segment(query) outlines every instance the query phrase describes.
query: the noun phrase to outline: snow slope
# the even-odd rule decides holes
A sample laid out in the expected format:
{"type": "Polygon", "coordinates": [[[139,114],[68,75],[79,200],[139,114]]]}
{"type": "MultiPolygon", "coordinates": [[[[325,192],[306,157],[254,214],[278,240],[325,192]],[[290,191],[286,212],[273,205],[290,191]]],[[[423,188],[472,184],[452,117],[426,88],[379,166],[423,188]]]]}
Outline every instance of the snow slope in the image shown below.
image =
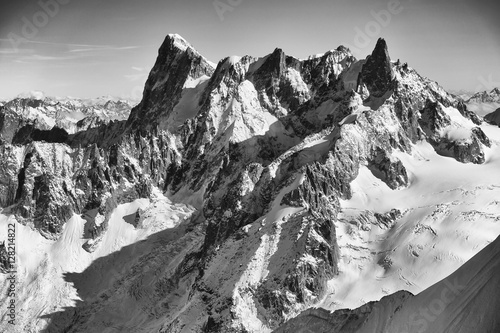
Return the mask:
{"type": "Polygon", "coordinates": [[[500,237],[499,237],[452,274],[415,296],[405,292],[399,292],[383,298],[380,302],[372,303],[354,310],[340,310],[334,313],[319,309],[309,309],[274,332],[339,332],[364,333],[373,332],[396,333],[447,333],[498,332],[500,328],[500,320],[498,313],[500,306],[500,300],[498,296],[500,289],[500,237]]]}
{"type": "MultiPolygon", "coordinates": [[[[43,238],[40,233],[16,222],[17,235],[16,233],[18,278],[17,293],[17,322],[14,330],[4,319],[0,323],[0,332],[38,332],[46,326],[48,320],[44,316],[73,306],[81,300],[80,296],[105,290],[124,274],[123,270],[135,261],[134,252],[121,252],[120,256],[113,257],[113,261],[101,261],[102,267],[95,268],[96,260],[107,256],[131,244],[136,244],[156,232],[175,227],[183,220],[191,215],[194,210],[189,206],[181,204],[173,204],[166,198],[159,195],[151,200],[141,199],[118,206],[113,213],[109,222],[109,228],[97,250],[90,254],[81,247],[84,243],[83,234],[85,220],[79,216],[73,216],[64,227],[63,235],[55,242],[43,238]],[[71,280],[73,275],[84,271],[94,262],[94,270],[87,272],[84,280],[78,281],[79,290],[76,290],[71,280]],[[143,213],[138,226],[134,227],[132,222],[138,209],[143,213]]],[[[0,214],[0,230],[7,230],[7,221],[16,221],[11,217],[0,214]]],[[[7,284],[6,275],[2,275],[0,284],[2,296],[6,293],[7,284]]],[[[6,307],[7,298],[2,298],[0,304],[2,308],[6,307]]]]}
{"type": "Polygon", "coordinates": [[[396,154],[403,162],[409,173],[411,184],[408,188],[396,191],[391,190],[364,166],[353,184],[353,198],[342,202],[343,212],[337,225],[337,236],[342,257],[340,265],[340,275],[329,282],[330,293],[319,306],[332,310],[356,307],[402,289],[417,293],[440,280],[459,267],[500,234],[500,201],[496,200],[500,195],[500,128],[485,124],[481,127],[493,142],[492,148],[486,151],[487,162],[483,165],[461,164],[453,159],[437,155],[428,143],[420,143],[415,146],[415,152],[412,156],[402,153],[396,154]],[[402,216],[395,221],[391,228],[379,223],[372,213],[386,213],[397,208],[402,216]]]}

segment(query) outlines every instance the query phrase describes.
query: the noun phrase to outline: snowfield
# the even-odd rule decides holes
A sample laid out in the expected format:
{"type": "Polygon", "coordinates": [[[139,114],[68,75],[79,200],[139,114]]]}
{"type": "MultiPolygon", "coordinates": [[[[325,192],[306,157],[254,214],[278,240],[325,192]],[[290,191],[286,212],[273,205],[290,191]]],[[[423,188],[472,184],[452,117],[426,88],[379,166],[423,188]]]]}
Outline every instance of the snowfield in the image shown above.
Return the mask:
{"type": "MultiPolygon", "coordinates": [[[[153,233],[174,227],[191,215],[194,209],[187,205],[171,203],[167,198],[159,196],[152,199],[139,199],[133,202],[117,206],[109,222],[109,228],[95,252],[89,254],[81,246],[86,242],[83,238],[85,220],[76,215],[68,221],[60,238],[55,242],[43,238],[40,233],[16,222],[17,276],[18,280],[16,304],[17,310],[16,326],[14,328],[3,319],[0,323],[0,332],[40,332],[47,324],[46,315],[74,306],[81,300],[79,294],[92,293],[106,290],[124,274],[123,268],[135,261],[133,246],[131,252],[116,252],[126,246],[144,241],[153,233]],[[99,258],[106,257],[115,252],[123,254],[119,257],[112,257],[112,260],[101,261],[102,266],[87,273],[85,281],[77,281],[81,290],[76,290],[71,279],[72,274],[81,273],[99,258]],[[130,223],[138,209],[144,210],[144,216],[136,228],[130,223]]],[[[7,224],[15,220],[10,216],[0,215],[0,230],[7,230],[7,224]]],[[[2,295],[6,294],[7,284],[6,275],[2,275],[0,284],[2,295]]],[[[5,308],[9,299],[2,296],[0,307],[5,308]]]]}
{"type": "Polygon", "coordinates": [[[412,156],[402,153],[396,154],[403,162],[409,173],[411,184],[408,188],[396,191],[389,189],[386,184],[374,177],[367,167],[363,167],[352,185],[354,194],[351,200],[342,201],[343,215],[336,224],[338,241],[341,253],[340,275],[329,282],[329,293],[319,305],[327,309],[356,308],[370,301],[374,301],[400,290],[407,290],[416,294],[449,275],[496,238],[500,233],[500,180],[500,128],[485,124],[480,127],[493,140],[492,148],[486,150],[486,161],[483,165],[463,164],[453,159],[437,155],[429,143],[418,143],[412,156]],[[365,212],[386,213],[397,208],[402,214],[391,227],[370,224],[370,214],[365,212]]]}

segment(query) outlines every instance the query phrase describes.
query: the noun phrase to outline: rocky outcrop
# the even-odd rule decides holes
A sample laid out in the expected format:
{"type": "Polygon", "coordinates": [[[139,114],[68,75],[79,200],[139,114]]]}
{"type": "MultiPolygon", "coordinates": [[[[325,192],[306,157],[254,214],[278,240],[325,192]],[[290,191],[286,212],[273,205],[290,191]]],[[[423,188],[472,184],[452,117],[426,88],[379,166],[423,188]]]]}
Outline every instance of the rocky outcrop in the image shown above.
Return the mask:
{"type": "Polygon", "coordinates": [[[477,114],[472,111],[468,110],[467,105],[463,102],[459,100],[457,102],[452,105],[466,118],[469,119],[476,125],[480,125],[482,124],[482,120],[481,119],[477,114]]]}
{"type": "Polygon", "coordinates": [[[4,273],[5,274],[11,271],[11,263],[9,260],[9,258],[6,246],[4,241],[3,241],[1,242],[0,243],[0,273],[4,273]]]}
{"type": "Polygon", "coordinates": [[[500,126],[500,108],[495,111],[484,116],[484,120],[490,124],[500,126]]]}
{"type": "Polygon", "coordinates": [[[456,158],[459,162],[467,163],[471,162],[477,164],[484,163],[485,160],[483,146],[490,147],[490,141],[484,133],[479,127],[466,128],[462,128],[454,126],[454,122],[448,114],[444,110],[442,105],[437,102],[428,101],[421,113],[420,125],[426,134],[430,143],[434,146],[436,152],[442,155],[456,158]]]}
{"type": "Polygon", "coordinates": [[[366,61],[362,68],[358,85],[366,85],[367,88],[371,96],[378,98],[384,96],[392,87],[392,83],[394,79],[394,73],[388,51],[387,45],[384,39],[380,38],[377,42],[374,50],[370,56],[368,56],[366,61]]]}
{"type": "Polygon", "coordinates": [[[398,189],[404,187],[408,185],[408,176],[406,169],[401,161],[395,157],[390,155],[384,150],[377,148],[374,153],[373,157],[368,163],[368,168],[372,171],[373,175],[381,180],[389,186],[392,190],[398,189]]]}
{"type": "Polygon", "coordinates": [[[367,210],[359,212],[359,214],[344,216],[342,214],[340,219],[345,222],[356,227],[359,230],[370,231],[374,225],[382,229],[391,229],[396,223],[403,215],[400,210],[396,209],[391,209],[390,211],[383,213],[378,213],[367,210]]]}

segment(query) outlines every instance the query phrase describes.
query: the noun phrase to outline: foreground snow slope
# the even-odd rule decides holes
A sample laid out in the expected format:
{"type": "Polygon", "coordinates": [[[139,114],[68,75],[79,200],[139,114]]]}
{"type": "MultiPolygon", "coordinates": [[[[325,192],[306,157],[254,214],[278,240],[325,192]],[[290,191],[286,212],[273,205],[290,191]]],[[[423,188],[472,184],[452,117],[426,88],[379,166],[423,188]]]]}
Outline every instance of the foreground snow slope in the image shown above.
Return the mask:
{"type": "MultiPolygon", "coordinates": [[[[7,223],[12,222],[16,223],[17,263],[17,317],[15,326],[9,325],[5,319],[0,322],[0,332],[40,332],[47,324],[47,315],[75,305],[90,294],[97,295],[111,287],[126,271],[145,247],[155,246],[149,235],[162,230],[167,230],[175,227],[192,214],[193,209],[185,205],[174,205],[168,199],[160,197],[150,199],[139,199],[131,203],[118,206],[112,214],[108,231],[103,238],[98,249],[90,254],[82,248],[85,220],[76,215],[68,221],[60,238],[56,241],[47,240],[37,232],[19,223],[12,217],[0,215],[0,230],[7,230],[7,223]],[[133,226],[136,213],[141,208],[145,215],[137,226],[133,226]],[[92,270],[87,270],[93,262],[92,270]],[[85,270],[85,276],[81,275],[85,270]]],[[[2,296],[6,294],[7,286],[6,276],[2,276],[0,284],[2,296]]],[[[7,298],[1,297],[0,306],[3,308],[7,306],[7,298]]]]}
{"type": "Polygon", "coordinates": [[[452,274],[415,296],[405,292],[399,292],[384,298],[378,302],[368,304],[354,310],[341,310],[331,313],[322,309],[309,309],[274,332],[339,332],[366,333],[371,332],[400,333],[432,333],[436,332],[447,333],[499,332],[500,328],[500,320],[498,313],[500,306],[500,299],[498,295],[500,291],[500,236],[452,274]]]}

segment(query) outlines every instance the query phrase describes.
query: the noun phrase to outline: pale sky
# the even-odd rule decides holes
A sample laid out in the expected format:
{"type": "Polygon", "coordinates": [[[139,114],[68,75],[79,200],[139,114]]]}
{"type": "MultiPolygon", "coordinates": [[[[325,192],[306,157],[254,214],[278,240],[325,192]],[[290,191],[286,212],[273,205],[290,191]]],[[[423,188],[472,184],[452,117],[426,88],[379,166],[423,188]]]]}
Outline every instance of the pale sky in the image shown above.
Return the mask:
{"type": "Polygon", "coordinates": [[[500,85],[500,0],[399,0],[350,0],[119,0],[16,0],[0,6],[0,98],[11,98],[30,91],[40,90],[51,96],[69,96],[86,98],[108,95],[127,98],[140,96],[147,76],[157,56],[157,51],[167,34],[178,33],[191,43],[200,53],[215,63],[226,56],[235,55],[264,56],[280,46],[287,54],[302,58],[345,45],[351,48],[356,58],[363,58],[370,54],[378,37],[385,37],[391,57],[406,62],[421,74],[437,81],[447,89],[486,90],[500,85]]]}

